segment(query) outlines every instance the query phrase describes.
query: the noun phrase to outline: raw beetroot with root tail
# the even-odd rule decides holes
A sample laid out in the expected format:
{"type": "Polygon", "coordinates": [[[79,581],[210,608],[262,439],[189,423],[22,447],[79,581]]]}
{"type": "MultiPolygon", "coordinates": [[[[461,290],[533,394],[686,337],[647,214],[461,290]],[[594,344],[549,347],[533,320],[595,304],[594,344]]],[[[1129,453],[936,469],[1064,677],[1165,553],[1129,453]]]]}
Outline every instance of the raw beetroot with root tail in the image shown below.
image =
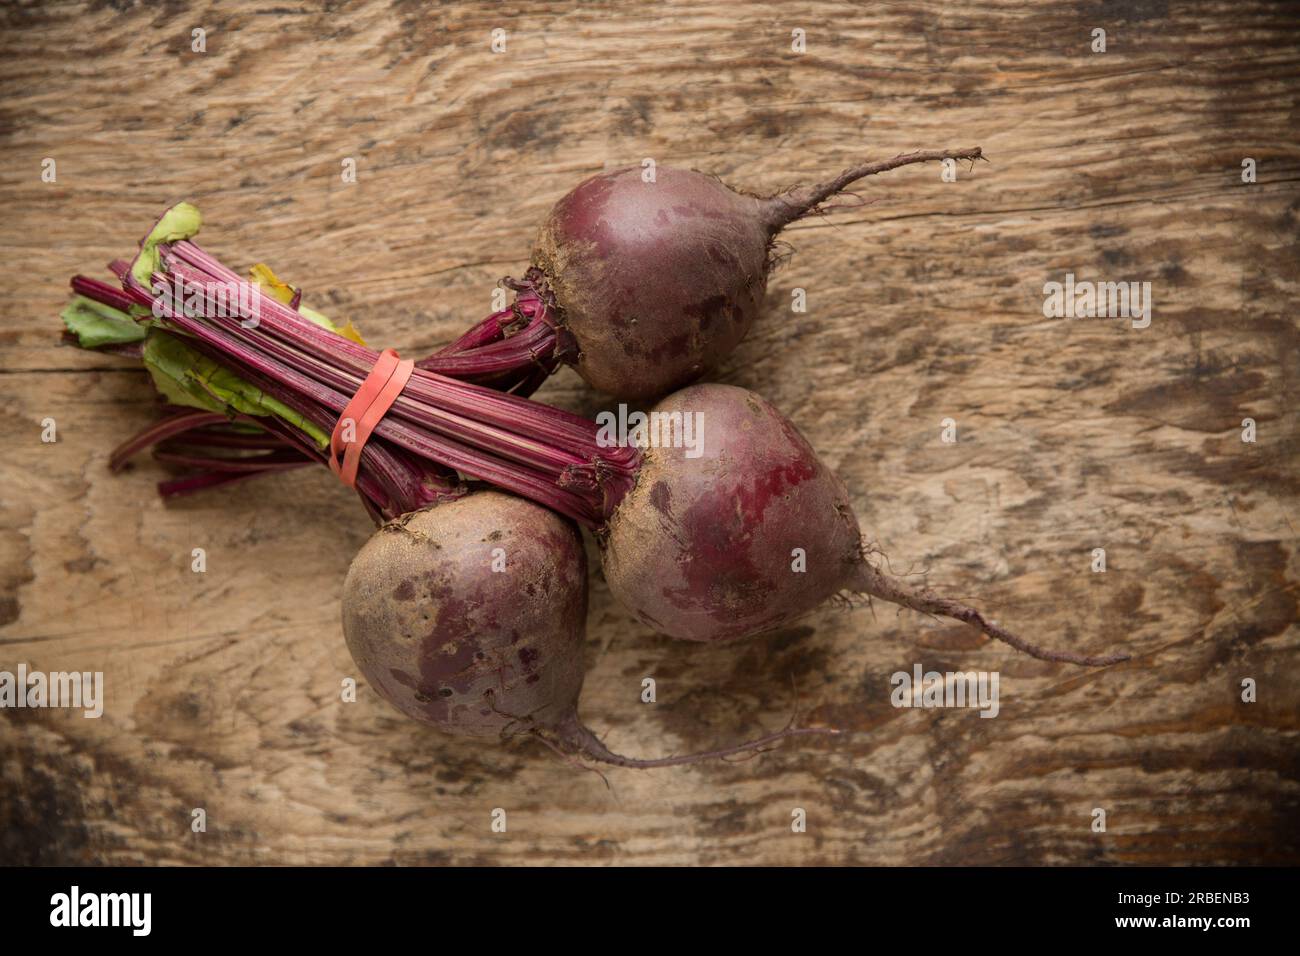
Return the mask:
{"type": "Polygon", "coordinates": [[[791,423],[755,394],[730,385],[704,384],[687,387],[665,398],[649,413],[665,422],[699,421],[692,448],[666,441],[644,450],[635,485],[610,518],[600,540],[605,578],[617,599],[647,625],[664,634],[696,641],[725,640],[780,628],[844,589],[860,557],[859,529],[842,482],[820,460],[791,423]],[[796,548],[806,562],[804,571],[794,571],[796,548]]]}
{"type": "Polygon", "coordinates": [[[480,323],[457,342],[419,364],[424,369],[525,394],[561,362],[571,363],[593,388],[626,399],[653,399],[695,380],[720,363],[747,334],[760,308],[775,260],[774,245],[784,227],[820,209],[823,202],[865,177],[919,162],[982,159],[979,147],[966,149],[918,151],[852,167],[830,180],[765,197],[734,190],[710,174],[667,166],[624,168],[590,177],[558,201],[539,229],[530,268],[522,281],[507,280],[520,293],[514,306],[480,323]]]}
{"type": "Polygon", "coordinates": [[[468,736],[495,736],[529,718],[546,727],[567,716],[583,683],[582,637],[587,607],[586,559],[577,529],[557,515],[520,499],[484,490],[428,509],[409,513],[381,526],[354,557],[345,580],[342,604],[344,634],[351,654],[372,687],[403,714],[445,730],[468,736]],[[504,561],[503,570],[493,570],[494,561],[504,561]]]}
{"type": "Polygon", "coordinates": [[[830,728],[788,728],[739,745],[709,752],[648,759],[631,758],[610,751],[578,717],[577,704],[584,677],[583,658],[587,596],[586,558],[580,536],[574,524],[528,501],[493,491],[479,491],[408,514],[382,526],[356,555],[347,574],[342,601],[344,634],[354,660],[378,694],[405,715],[454,735],[501,738],[530,733],[564,754],[629,768],[666,767],[754,751],[788,737],[837,733],[830,728]]]}
{"type": "Polygon", "coordinates": [[[954,618],[1037,658],[1089,665],[1106,665],[1126,659],[1125,655],[1094,656],[1040,648],[997,625],[974,608],[908,584],[878,567],[867,553],[846,489],[787,418],[753,392],[732,386],[711,383],[690,386],[667,397],[650,412],[675,426],[696,415],[704,428],[691,442],[662,442],[644,452],[633,488],[607,521],[601,541],[605,578],[614,596],[648,626],[671,636],[698,641],[724,641],[788,625],[836,594],[880,599],[924,613],[954,618]]]}
{"type": "MultiPolygon", "coordinates": [[[[1096,655],[1043,648],[1003,628],[974,607],[909,584],[876,565],[868,554],[844,484],[824,465],[794,424],[758,395],[737,387],[706,382],[677,391],[655,406],[648,417],[652,424],[658,415],[657,444],[627,456],[628,447],[611,448],[590,474],[574,466],[561,471],[555,489],[577,493],[584,503],[575,517],[595,530],[607,582],[614,597],[651,628],[669,636],[704,642],[723,641],[764,633],[793,622],[835,595],[884,600],[925,614],[951,617],[1039,659],[1101,667],[1128,659],[1124,654],[1096,655]],[[691,441],[681,433],[687,419],[701,423],[691,441]],[[805,565],[797,571],[792,560],[797,548],[805,565]]],[[[608,436],[598,433],[595,446],[608,449],[608,436]]],[[[550,494],[535,495],[545,504],[550,494]]]]}

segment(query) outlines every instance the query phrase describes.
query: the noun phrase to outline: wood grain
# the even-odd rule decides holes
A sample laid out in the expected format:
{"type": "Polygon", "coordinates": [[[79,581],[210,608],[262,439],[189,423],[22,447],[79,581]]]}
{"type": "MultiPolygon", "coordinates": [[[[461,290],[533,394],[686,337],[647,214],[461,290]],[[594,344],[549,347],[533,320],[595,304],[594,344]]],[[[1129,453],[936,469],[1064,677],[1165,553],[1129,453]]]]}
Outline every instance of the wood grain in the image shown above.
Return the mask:
{"type": "MultiPolygon", "coordinates": [[[[0,9],[1,404],[7,440],[0,511],[0,668],[103,670],[108,708],[99,721],[54,711],[0,710],[0,863],[623,864],[1296,863],[1300,858],[1300,632],[1297,622],[1298,384],[1300,30],[1287,6],[1263,2],[752,4],[731,3],[307,4],[276,8],[240,3],[23,4],[0,9]],[[898,569],[916,569],[1047,645],[1134,654],[1130,663],[1095,672],[1027,659],[961,628],[886,608],[824,608],[794,630],[728,647],[693,647],[656,637],[618,608],[594,572],[583,715],[618,751],[651,756],[730,741],[786,721],[795,697],[807,719],[860,730],[849,739],[788,746],[751,760],[653,772],[578,773],[535,744],[458,742],[402,720],[363,686],[356,704],[340,701],[340,681],[354,672],[339,630],[338,593],[349,558],[369,533],[365,515],[324,470],[277,477],[165,507],[153,495],[159,465],[109,476],[107,451],[153,415],[150,385],[130,363],[58,344],[67,277],[126,253],[165,203],[189,197],[206,212],[205,244],[233,263],[269,262],[321,308],[354,320],[370,340],[422,353],[487,312],[495,280],[525,268],[535,227],[550,204],[589,173],[642,160],[699,167],[756,192],[808,181],[865,157],[973,143],[992,160],[944,184],[936,167],[901,170],[861,185],[858,205],[796,226],[760,323],[718,378],[758,390],[789,414],[850,487],[862,526],[898,569]],[[1065,275],[1153,283],[1152,325],[1042,318],[1043,284],[1065,275]],[[892,708],[888,676],[918,662],[928,669],[1000,671],[1001,714],[892,708]],[[658,704],[638,702],[644,676],[657,678],[658,704]],[[193,547],[207,549],[208,573],[188,570],[193,547]],[[807,809],[808,833],[791,833],[793,807],[807,809]],[[58,443],[39,441],[43,418],[57,420],[58,443]],[[1242,158],[1257,160],[1258,182],[1241,183],[1242,158]],[[951,417],[960,441],[942,444],[939,421],[951,417]],[[208,811],[207,833],[190,832],[194,807],[208,811]],[[343,158],[357,160],[358,182],[340,182],[343,158]],[[808,312],[791,313],[792,289],[807,290],[808,312]],[[207,30],[207,53],[190,52],[194,27],[207,30]],[[1107,549],[1107,573],[1089,570],[1095,547],[1107,549]],[[1258,442],[1240,441],[1244,417],[1258,422],[1258,442]],[[791,52],[792,29],[807,30],[807,53],[791,52]],[[1240,701],[1242,679],[1257,681],[1258,702],[1240,701]],[[1108,31],[1104,55],[1089,50],[1095,27],[1108,31]],[[1107,809],[1107,832],[1091,831],[1094,807],[1107,809]],[[507,53],[490,52],[496,27],[507,30],[507,53]],[[40,180],[45,157],[57,160],[57,183],[40,180]],[[507,833],[489,827],[496,807],[508,811],[507,833]]],[[[538,397],[589,413],[603,401],[564,371],[538,397]]]]}

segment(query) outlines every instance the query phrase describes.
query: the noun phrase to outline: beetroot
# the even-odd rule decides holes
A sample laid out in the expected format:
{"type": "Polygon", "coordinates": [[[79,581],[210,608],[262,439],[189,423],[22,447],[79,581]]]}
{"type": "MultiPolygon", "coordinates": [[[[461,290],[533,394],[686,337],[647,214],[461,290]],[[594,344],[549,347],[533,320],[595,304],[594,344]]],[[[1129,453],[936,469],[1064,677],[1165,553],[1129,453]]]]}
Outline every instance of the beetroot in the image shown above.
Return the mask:
{"type": "Polygon", "coordinates": [[[717,365],[745,336],[758,313],[774,261],[773,246],[783,227],[817,210],[822,203],[859,179],[908,164],[945,159],[978,160],[980,148],[945,151],[919,151],[853,167],[831,180],[764,198],[731,189],[709,174],[659,165],[650,182],[641,166],[619,169],[587,179],[556,203],[538,232],[531,268],[520,283],[509,280],[520,294],[515,306],[482,322],[458,342],[419,364],[429,371],[526,393],[562,361],[571,363],[589,384],[604,392],[628,399],[653,398],[689,383],[717,365]]]}
{"type": "Polygon", "coordinates": [[[765,291],[771,244],[779,227],[767,219],[762,201],[733,191],[714,178],[692,171],[660,167],[654,183],[643,182],[640,168],[626,168],[588,179],[558,202],[539,232],[534,258],[558,305],[557,321],[575,337],[577,370],[590,385],[604,392],[631,398],[653,397],[694,379],[727,355],[744,338],[758,311],[765,291]]]}
{"type": "Polygon", "coordinates": [[[1040,649],[985,619],[978,610],[906,584],[869,563],[845,487],[822,463],[790,421],[752,392],[726,385],[704,384],[686,388],[662,400],[651,412],[664,416],[699,415],[706,428],[701,454],[693,458],[685,447],[657,447],[645,451],[635,486],[612,515],[601,538],[605,576],[613,594],[643,622],[664,634],[697,641],[725,640],[773,629],[791,622],[837,593],[878,598],[925,613],[955,618],[1038,658],[1092,665],[1110,664],[1127,658],[1123,655],[1096,657],[1040,649]]]}
{"type": "Polygon", "coordinates": [[[587,600],[585,552],[575,528],[557,515],[522,500],[486,490],[401,517],[382,526],[359,551],[349,567],[342,601],[344,634],[352,656],[375,691],[404,714],[449,732],[473,736],[495,736],[523,719],[549,727],[570,715],[583,681],[582,642],[587,600]]]}
{"type": "Polygon", "coordinates": [[[667,635],[701,641],[722,640],[770,630],[791,621],[851,585],[849,578],[860,561],[859,531],[842,482],[826,468],[791,423],[755,394],[726,385],[702,384],[678,391],[655,406],[652,415],[698,415],[703,424],[702,454],[692,459],[683,447],[658,447],[645,450],[635,487],[613,513],[601,540],[605,577],[616,597],[646,624],[667,635]],[[796,573],[796,549],[802,549],[805,570],[796,573]]]}
{"type": "Polygon", "coordinates": [[[712,752],[644,760],[611,753],[577,717],[577,701],[583,681],[582,660],[587,602],[586,559],[576,527],[553,513],[521,499],[484,490],[440,503],[383,525],[354,558],[346,579],[342,604],[345,638],[355,662],[377,693],[404,714],[451,734],[480,737],[530,733],[563,752],[619,766],[645,768],[683,764],[755,750],[789,736],[835,733],[823,728],[790,728],[738,746],[712,752]]]}

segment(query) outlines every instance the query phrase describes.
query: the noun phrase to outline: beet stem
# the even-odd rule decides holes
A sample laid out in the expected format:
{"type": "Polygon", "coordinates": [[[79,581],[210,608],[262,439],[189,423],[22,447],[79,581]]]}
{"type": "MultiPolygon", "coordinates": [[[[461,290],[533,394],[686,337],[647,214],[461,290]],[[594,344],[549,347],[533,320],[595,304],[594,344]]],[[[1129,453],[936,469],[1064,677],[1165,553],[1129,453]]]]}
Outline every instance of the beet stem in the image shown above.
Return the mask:
{"type": "MultiPolygon", "coordinates": [[[[374,434],[437,464],[490,481],[594,527],[601,525],[633,482],[641,454],[633,447],[601,448],[597,425],[577,415],[419,369],[374,434]]],[[[293,408],[297,397],[338,416],[376,358],[375,352],[318,327],[270,299],[260,300],[259,324],[253,329],[213,308],[217,303],[204,293],[201,313],[193,316],[154,296],[127,276],[127,291],[159,312],[168,325],[189,336],[189,346],[210,355],[293,408]]],[[[197,246],[183,240],[163,249],[163,265],[178,279],[199,288],[214,279],[234,283],[237,289],[248,285],[197,246]]],[[[537,332],[550,333],[550,325],[541,320],[537,332]]],[[[530,375],[522,380],[525,388],[535,380],[530,375]]],[[[530,365],[539,356],[525,352],[530,365]]],[[[162,273],[154,283],[170,281],[162,273]]]]}
{"type": "Polygon", "coordinates": [[[924,613],[952,618],[975,627],[989,637],[1007,644],[1020,651],[1038,659],[1089,666],[1106,666],[1129,660],[1131,655],[1121,653],[1102,656],[1088,656],[1066,651],[1047,650],[1015,635],[985,618],[979,610],[951,599],[941,597],[926,591],[909,586],[897,578],[880,571],[864,560],[857,567],[857,575],[853,588],[855,592],[880,598],[891,603],[924,613]]]}
{"type": "Polygon", "coordinates": [[[765,200],[765,216],[770,232],[774,235],[786,226],[812,212],[818,205],[859,179],[911,164],[948,159],[977,160],[983,158],[981,147],[963,149],[918,151],[898,155],[889,159],[850,167],[834,178],[817,185],[797,187],[785,193],[765,200]]]}
{"type": "Polygon", "coordinates": [[[123,291],[99,280],[81,275],[73,277],[70,284],[74,292],[110,306],[122,312],[128,312],[132,305],[136,304],[134,299],[123,291]]]}
{"type": "MultiPolygon", "coordinates": [[[[162,481],[157,484],[158,494],[165,499],[180,497],[213,488],[251,479],[270,473],[270,469],[240,472],[218,471],[200,472],[178,478],[162,481]]],[[[305,459],[298,465],[305,466],[311,463],[305,459]]]]}
{"type": "Polygon", "coordinates": [[[163,419],[128,439],[111,452],[109,462],[110,471],[120,472],[129,459],[141,451],[166,439],[193,429],[214,424],[229,422],[229,417],[223,414],[200,411],[183,411],[163,419]]]}
{"type": "MultiPolygon", "coordinates": [[[[456,378],[419,368],[372,436],[404,450],[401,472],[398,495],[377,503],[383,511],[413,490],[409,466],[419,459],[437,466],[481,478],[550,507],[592,528],[603,524],[634,481],[641,454],[634,447],[602,447],[597,426],[583,417],[525,399],[558,363],[556,330],[549,316],[550,301],[531,273],[523,281],[503,280],[519,294],[514,305],[479,323],[458,345],[471,347],[425,361],[457,373],[456,378]],[[483,378],[514,395],[461,379],[483,378]]],[[[164,328],[185,335],[189,346],[230,369],[328,431],[375,362],[377,353],[304,319],[296,310],[263,295],[193,242],[182,240],[159,246],[161,272],[153,274],[149,290],[136,280],[124,262],[109,266],[122,281],[124,295],[164,320],[164,328]],[[253,326],[226,312],[213,289],[219,283],[238,294],[237,302],[256,302],[258,322],[253,326]],[[192,288],[186,305],[179,303],[185,286],[192,288]]],[[[106,297],[112,288],[92,280],[77,283],[91,296],[106,297]]],[[[426,501],[432,489],[416,489],[426,501]]]]}

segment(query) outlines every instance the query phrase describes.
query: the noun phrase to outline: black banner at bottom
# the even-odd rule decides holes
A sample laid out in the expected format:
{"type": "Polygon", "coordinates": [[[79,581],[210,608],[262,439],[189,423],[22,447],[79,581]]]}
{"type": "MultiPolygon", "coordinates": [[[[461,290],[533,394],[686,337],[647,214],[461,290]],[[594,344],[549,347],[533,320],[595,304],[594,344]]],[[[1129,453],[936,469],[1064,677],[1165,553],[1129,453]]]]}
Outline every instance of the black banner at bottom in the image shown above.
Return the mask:
{"type": "Polygon", "coordinates": [[[979,927],[1001,934],[1019,929],[1055,933],[1051,938],[1186,939],[1193,934],[1227,944],[1262,929],[1277,932],[1291,922],[1283,912],[1296,871],[1280,869],[959,868],[955,869],[410,869],[198,869],[41,868],[0,870],[0,905],[7,940],[78,935],[77,942],[200,941],[205,945],[284,937],[300,944],[375,943],[389,934],[447,940],[478,934],[488,946],[512,935],[581,931],[688,932],[693,939],[711,933],[733,945],[749,938],[766,943],[772,931],[846,932],[862,942],[937,932],[970,942],[979,927]]]}

